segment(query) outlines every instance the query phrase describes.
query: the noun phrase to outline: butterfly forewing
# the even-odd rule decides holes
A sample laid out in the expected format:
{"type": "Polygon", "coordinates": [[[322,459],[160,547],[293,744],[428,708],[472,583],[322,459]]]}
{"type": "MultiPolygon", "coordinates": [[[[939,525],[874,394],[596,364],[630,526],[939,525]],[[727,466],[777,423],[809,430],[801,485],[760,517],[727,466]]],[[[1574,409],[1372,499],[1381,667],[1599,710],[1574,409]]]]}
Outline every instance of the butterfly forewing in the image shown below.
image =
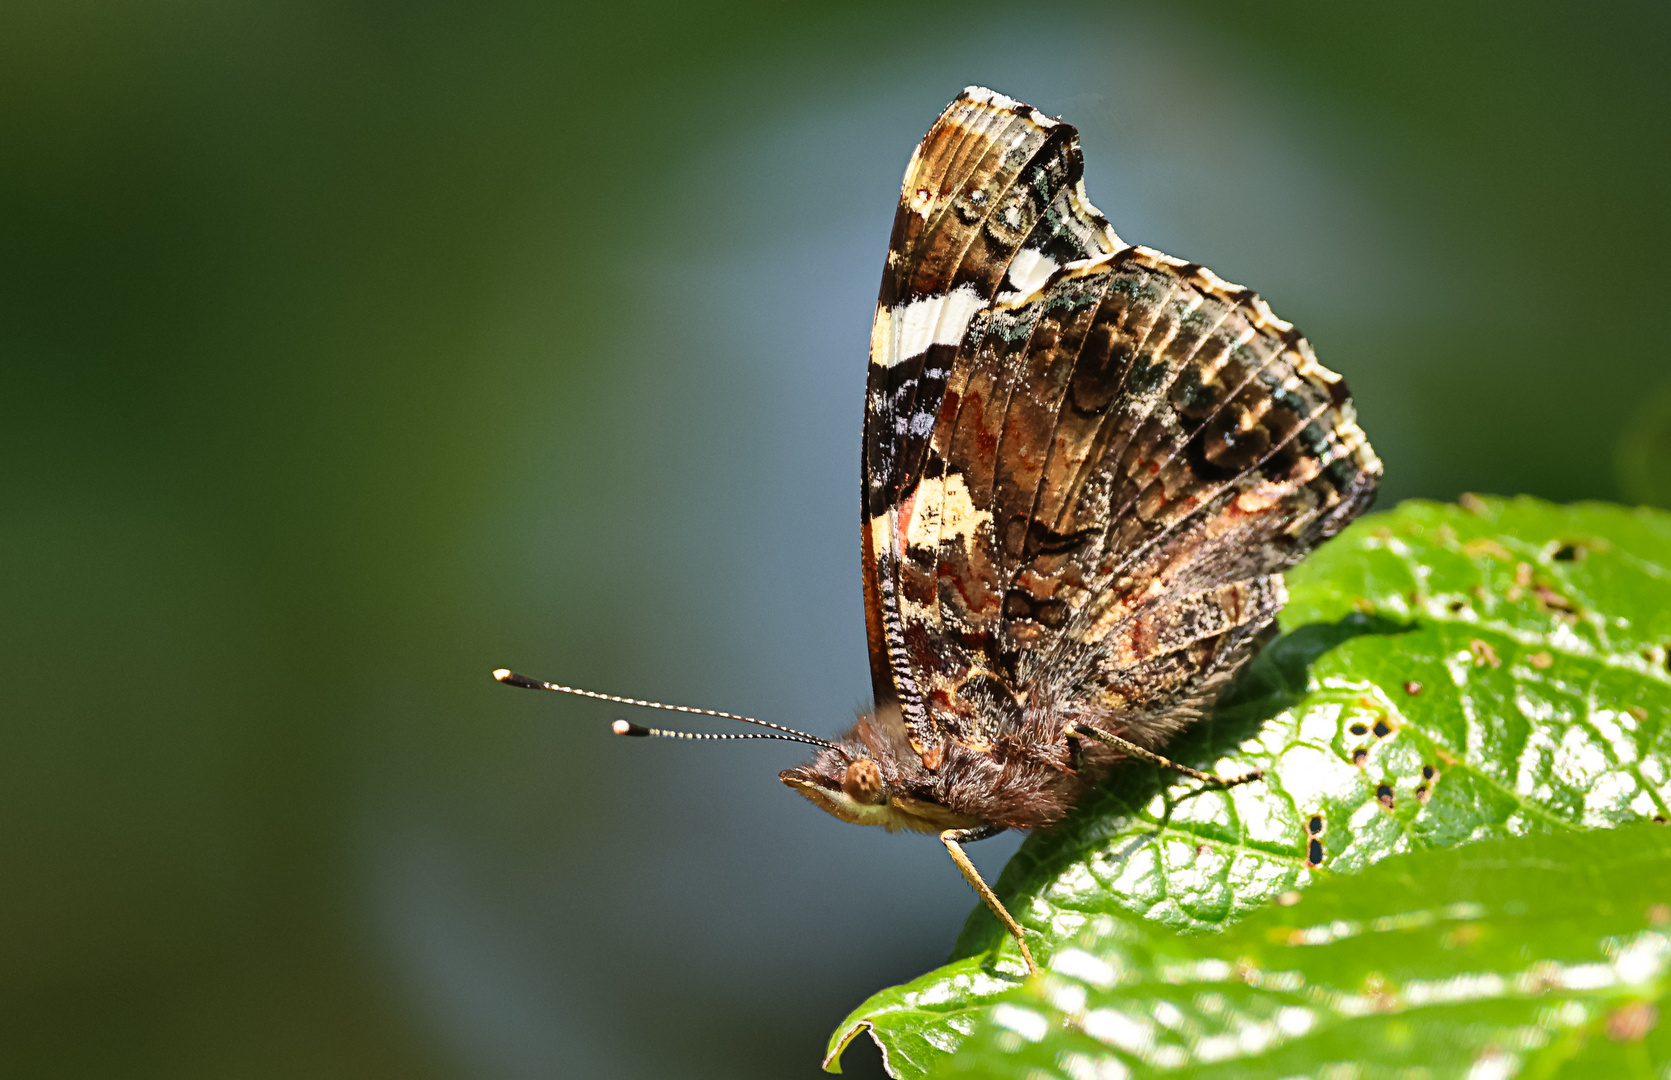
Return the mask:
{"type": "MultiPolygon", "coordinates": [[[[956,419],[960,404],[987,411],[995,404],[994,376],[1010,389],[1016,378],[1014,366],[972,363],[969,347],[986,339],[994,303],[1021,296],[1063,263],[1114,251],[1120,241],[1083,198],[1081,159],[1074,130],[1003,96],[971,89],[948,108],[914,154],[905,176],[873,331],[865,435],[867,609],[871,634],[873,678],[880,712],[896,702],[930,764],[942,733],[967,736],[968,710],[948,709],[943,676],[947,670],[965,671],[989,648],[965,611],[956,617],[960,630],[940,617],[938,554],[943,550],[979,558],[971,545],[970,490],[960,474],[944,480],[935,472],[947,453],[930,447],[956,419]]],[[[964,581],[995,581],[1001,567],[989,559],[964,581]]],[[[994,460],[989,448],[961,455],[971,464],[994,460]]]]}

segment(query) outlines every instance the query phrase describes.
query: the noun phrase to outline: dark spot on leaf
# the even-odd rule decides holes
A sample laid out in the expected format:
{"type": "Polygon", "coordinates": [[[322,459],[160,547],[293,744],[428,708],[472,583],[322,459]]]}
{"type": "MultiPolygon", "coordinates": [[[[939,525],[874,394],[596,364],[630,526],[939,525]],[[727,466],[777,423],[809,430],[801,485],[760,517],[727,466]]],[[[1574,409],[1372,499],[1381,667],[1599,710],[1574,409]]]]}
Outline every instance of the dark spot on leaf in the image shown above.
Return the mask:
{"type": "Polygon", "coordinates": [[[1425,784],[1417,786],[1414,792],[1416,799],[1421,803],[1425,805],[1431,797],[1429,789],[1425,784]]]}
{"type": "Polygon", "coordinates": [[[1319,835],[1323,832],[1324,826],[1324,818],[1320,815],[1314,815],[1309,820],[1307,824],[1307,831],[1313,836],[1319,835]]]}
{"type": "Polygon", "coordinates": [[[1430,782],[1435,779],[1438,774],[1437,769],[1431,765],[1424,765],[1422,769],[1422,775],[1423,779],[1430,782]]]}
{"type": "Polygon", "coordinates": [[[1655,814],[1652,819],[1653,823],[1659,825],[1665,825],[1669,822],[1664,815],[1658,814],[1655,814]]]}
{"type": "Polygon", "coordinates": [[[1583,545],[1573,544],[1566,544],[1559,548],[1553,556],[1555,560],[1567,562],[1582,560],[1587,555],[1587,550],[1583,545]]]}
{"type": "Polygon", "coordinates": [[[1364,724],[1360,722],[1350,725],[1349,730],[1352,735],[1361,737],[1368,734],[1369,728],[1364,724]]]}
{"type": "Polygon", "coordinates": [[[1377,738],[1385,738],[1392,733],[1393,729],[1385,719],[1379,719],[1375,724],[1372,730],[1374,734],[1377,738]]]}
{"type": "Polygon", "coordinates": [[[1465,609],[1467,605],[1465,601],[1459,599],[1451,602],[1447,605],[1447,609],[1450,613],[1455,614],[1459,613],[1465,609]]]}
{"type": "Polygon", "coordinates": [[[1414,696],[1420,694],[1423,688],[1423,684],[1418,681],[1407,681],[1403,684],[1403,688],[1407,695],[1414,696]]]}
{"type": "Polygon", "coordinates": [[[1367,751],[1363,749],[1359,749],[1353,752],[1352,763],[1356,766],[1362,766],[1366,763],[1368,755],[1367,751]]]}
{"type": "Polygon", "coordinates": [[[1377,787],[1376,792],[1377,801],[1386,809],[1391,810],[1395,804],[1395,799],[1393,790],[1389,785],[1383,784],[1377,787]]]}
{"type": "Polygon", "coordinates": [[[1575,606],[1571,600],[1543,583],[1539,583],[1533,588],[1534,595],[1543,610],[1558,614],[1572,611],[1575,606]]]}
{"type": "Polygon", "coordinates": [[[1309,841],[1307,859],[1308,865],[1315,867],[1322,865],[1325,855],[1323,845],[1320,840],[1314,838],[1309,841]]]}

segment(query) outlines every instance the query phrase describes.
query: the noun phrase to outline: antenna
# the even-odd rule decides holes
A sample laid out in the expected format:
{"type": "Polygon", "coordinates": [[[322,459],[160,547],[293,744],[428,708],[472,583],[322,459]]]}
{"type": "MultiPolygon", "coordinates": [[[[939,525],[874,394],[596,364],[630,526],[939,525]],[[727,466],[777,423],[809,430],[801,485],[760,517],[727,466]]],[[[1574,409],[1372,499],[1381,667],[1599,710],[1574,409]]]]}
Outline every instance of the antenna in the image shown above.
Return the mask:
{"type": "Polygon", "coordinates": [[[529,689],[540,689],[618,703],[677,712],[735,720],[771,729],[779,734],[744,733],[732,734],[711,734],[680,732],[645,727],[617,719],[611,727],[616,734],[638,737],[650,736],[693,739],[776,739],[841,750],[836,744],[789,727],[723,711],[668,704],[595,692],[552,683],[517,674],[507,669],[498,669],[493,672],[494,679],[504,684],[529,689]]]}

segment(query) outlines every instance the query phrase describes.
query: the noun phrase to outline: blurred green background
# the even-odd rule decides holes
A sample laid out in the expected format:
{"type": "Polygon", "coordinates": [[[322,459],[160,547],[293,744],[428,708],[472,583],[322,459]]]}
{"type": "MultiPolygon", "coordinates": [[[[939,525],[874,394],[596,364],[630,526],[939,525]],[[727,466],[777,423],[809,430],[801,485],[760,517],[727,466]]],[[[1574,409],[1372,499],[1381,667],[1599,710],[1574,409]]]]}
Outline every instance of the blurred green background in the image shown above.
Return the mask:
{"type": "MultiPolygon", "coordinates": [[[[823,4],[45,3],[16,0],[0,11],[0,485],[0,666],[0,1073],[22,1077],[811,1077],[827,1030],[867,993],[941,962],[974,899],[933,843],[841,826],[777,784],[793,747],[651,744],[609,738],[615,708],[501,689],[487,677],[496,665],[606,690],[738,710],[832,733],[868,693],[857,565],[857,445],[868,326],[900,174],[915,140],[963,84],[988,83],[1081,127],[1091,195],[1123,234],[1257,287],[1349,378],[1388,473],[1382,502],[1470,490],[1671,503],[1671,374],[1659,329],[1667,286],[1670,8],[1662,4],[1141,5],[823,4]]],[[[976,857],[994,872],[1015,842],[994,839],[976,857]]],[[[848,1072],[875,1075],[875,1051],[855,1046],[848,1072]]]]}

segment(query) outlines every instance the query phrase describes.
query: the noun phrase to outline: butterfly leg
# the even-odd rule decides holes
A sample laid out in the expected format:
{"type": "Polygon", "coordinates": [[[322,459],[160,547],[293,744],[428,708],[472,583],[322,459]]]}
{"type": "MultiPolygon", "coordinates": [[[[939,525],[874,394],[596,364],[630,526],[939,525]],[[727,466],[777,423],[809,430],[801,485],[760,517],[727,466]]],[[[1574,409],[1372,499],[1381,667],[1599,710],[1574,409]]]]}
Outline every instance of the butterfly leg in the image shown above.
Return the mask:
{"type": "Polygon", "coordinates": [[[993,825],[970,829],[942,831],[939,835],[953,861],[968,882],[1016,940],[1031,975],[1039,974],[1041,970],[1032,957],[1021,928],[981,876],[962,848],[962,844],[996,835],[1004,830],[993,825]]]}
{"type": "Polygon", "coordinates": [[[1219,787],[1227,788],[1263,779],[1263,771],[1258,769],[1239,777],[1223,777],[1191,768],[1173,761],[1127,740],[1083,723],[1074,725],[1072,731],[1098,740],[1123,755],[1146,761],[1156,766],[1172,770],[1190,778],[1219,787]]]}

